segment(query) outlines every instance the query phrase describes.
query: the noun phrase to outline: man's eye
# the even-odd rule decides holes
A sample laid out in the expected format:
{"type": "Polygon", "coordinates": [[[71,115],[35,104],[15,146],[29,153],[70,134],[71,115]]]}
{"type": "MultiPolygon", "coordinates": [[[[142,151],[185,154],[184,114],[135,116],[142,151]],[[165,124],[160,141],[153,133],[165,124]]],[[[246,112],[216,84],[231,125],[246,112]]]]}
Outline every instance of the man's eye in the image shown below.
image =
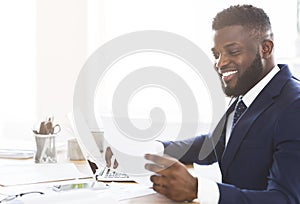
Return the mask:
{"type": "Polygon", "coordinates": [[[233,55],[237,55],[241,52],[238,50],[233,50],[229,52],[229,54],[235,56],[233,55]]]}

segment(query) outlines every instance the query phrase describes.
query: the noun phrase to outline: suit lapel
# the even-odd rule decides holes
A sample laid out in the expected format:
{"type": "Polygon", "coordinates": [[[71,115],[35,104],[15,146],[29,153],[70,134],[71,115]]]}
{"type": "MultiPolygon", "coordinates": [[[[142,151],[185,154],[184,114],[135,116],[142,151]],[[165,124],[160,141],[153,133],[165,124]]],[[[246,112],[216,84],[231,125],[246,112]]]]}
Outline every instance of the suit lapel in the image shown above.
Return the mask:
{"type": "Polygon", "coordinates": [[[226,124],[228,115],[232,112],[236,104],[237,100],[235,100],[229,107],[226,111],[226,112],[222,117],[215,128],[210,137],[205,140],[201,148],[199,155],[199,160],[203,160],[204,159],[211,153],[212,149],[211,147],[213,147],[213,150],[215,155],[215,159],[219,162],[220,162],[222,154],[224,150],[225,146],[225,135],[222,133],[225,133],[224,129],[226,124]]]}
{"type": "Polygon", "coordinates": [[[224,178],[226,175],[230,164],[233,160],[235,155],[238,151],[241,143],[247,134],[252,125],[262,112],[263,112],[270,106],[274,103],[274,98],[279,95],[281,90],[288,78],[290,78],[291,74],[288,69],[282,69],[270,82],[263,90],[248,108],[244,114],[243,114],[238,122],[232,130],[230,139],[222,157],[221,168],[223,176],[224,178]]]}
{"type": "Polygon", "coordinates": [[[273,102],[272,98],[268,98],[270,99],[265,99],[261,101],[263,102],[258,102],[249,107],[246,111],[241,117],[237,124],[236,125],[232,130],[229,142],[223,154],[221,163],[223,175],[225,176],[230,163],[233,159],[239,148],[241,143],[249,130],[259,115],[271,105],[273,104],[273,102]]]}

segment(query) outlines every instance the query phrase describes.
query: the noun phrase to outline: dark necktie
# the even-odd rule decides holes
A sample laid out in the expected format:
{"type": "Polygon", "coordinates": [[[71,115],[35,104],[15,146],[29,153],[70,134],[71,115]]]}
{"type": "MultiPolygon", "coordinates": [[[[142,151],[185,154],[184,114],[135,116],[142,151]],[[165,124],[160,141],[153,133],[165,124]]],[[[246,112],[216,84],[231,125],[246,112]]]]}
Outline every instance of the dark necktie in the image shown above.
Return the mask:
{"type": "Polygon", "coordinates": [[[232,123],[232,129],[240,117],[247,108],[247,107],[242,100],[242,97],[241,97],[237,99],[236,100],[230,107],[227,111],[226,114],[226,118],[222,134],[221,135],[220,142],[219,147],[220,145],[220,151],[218,157],[217,157],[220,164],[222,163],[222,159],[221,159],[223,156],[226,144],[225,139],[226,141],[226,134],[227,118],[230,113],[234,111],[234,115],[232,123]]]}
{"type": "Polygon", "coordinates": [[[225,147],[226,134],[227,118],[231,112],[232,113],[234,111],[233,119],[232,124],[232,129],[239,118],[247,108],[247,107],[244,103],[241,98],[237,98],[230,106],[223,117],[224,122],[223,123],[222,129],[221,135],[220,139],[216,148],[216,155],[217,159],[220,164],[222,163],[222,158],[224,153],[225,147]]]}
{"type": "Polygon", "coordinates": [[[234,112],[234,116],[232,126],[233,128],[240,117],[247,108],[247,107],[242,100],[242,99],[241,97],[236,105],[234,112]]]}

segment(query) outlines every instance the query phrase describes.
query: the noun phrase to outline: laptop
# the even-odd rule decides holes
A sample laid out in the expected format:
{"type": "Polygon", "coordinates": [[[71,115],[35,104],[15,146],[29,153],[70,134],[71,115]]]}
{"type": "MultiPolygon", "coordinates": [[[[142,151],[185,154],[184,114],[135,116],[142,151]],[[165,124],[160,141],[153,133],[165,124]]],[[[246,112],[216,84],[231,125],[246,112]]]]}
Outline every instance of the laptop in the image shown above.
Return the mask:
{"type": "Polygon", "coordinates": [[[128,175],[119,171],[101,165],[100,167],[95,163],[88,159],[87,160],[87,161],[89,165],[92,170],[94,176],[97,181],[116,181],[121,182],[119,181],[129,182],[133,181],[128,175]]]}
{"type": "Polygon", "coordinates": [[[104,153],[103,149],[102,151],[101,151],[92,132],[89,129],[86,123],[82,117],[81,117],[77,119],[78,121],[81,125],[80,126],[81,130],[86,133],[85,134],[84,139],[80,136],[75,124],[74,117],[72,113],[69,113],[68,116],[69,121],[74,133],[75,137],[77,140],[79,144],[81,150],[94,176],[97,181],[119,181],[117,182],[123,181],[130,182],[128,181],[133,181],[128,175],[115,169],[109,168],[106,165],[104,153]]]}

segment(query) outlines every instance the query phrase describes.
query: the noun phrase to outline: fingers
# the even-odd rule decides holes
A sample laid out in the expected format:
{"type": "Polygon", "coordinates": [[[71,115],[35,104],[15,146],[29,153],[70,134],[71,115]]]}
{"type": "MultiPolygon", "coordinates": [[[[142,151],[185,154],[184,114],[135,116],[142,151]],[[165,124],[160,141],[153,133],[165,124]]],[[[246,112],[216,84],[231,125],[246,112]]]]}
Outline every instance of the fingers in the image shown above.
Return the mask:
{"type": "Polygon", "coordinates": [[[167,188],[165,186],[157,185],[154,184],[153,186],[153,190],[155,190],[157,192],[168,197],[169,196],[167,196],[168,192],[167,188]]]}
{"type": "Polygon", "coordinates": [[[153,189],[159,193],[164,194],[162,195],[166,195],[167,191],[167,186],[165,184],[165,179],[167,179],[162,176],[152,175],[150,178],[150,179],[153,184],[153,189]]]}
{"type": "Polygon", "coordinates": [[[159,193],[173,200],[178,201],[183,201],[186,199],[180,199],[182,198],[177,199],[177,196],[185,193],[181,193],[184,191],[177,192],[177,190],[170,186],[169,185],[168,183],[170,179],[164,176],[158,176],[154,175],[150,177],[150,179],[153,183],[153,190],[154,190],[159,193]]]}
{"type": "Polygon", "coordinates": [[[152,172],[161,174],[162,176],[164,172],[164,171],[166,168],[166,167],[155,164],[150,163],[146,163],[148,164],[145,164],[145,169],[146,169],[152,172]]]}
{"type": "Polygon", "coordinates": [[[109,167],[111,166],[111,159],[113,154],[110,147],[107,147],[105,153],[106,166],[109,167]]]}
{"type": "Polygon", "coordinates": [[[114,161],[113,169],[114,168],[115,170],[118,166],[118,162],[115,158],[114,161]]]}
{"type": "Polygon", "coordinates": [[[109,167],[111,167],[112,166],[115,170],[118,166],[118,162],[114,156],[112,155],[114,155],[110,147],[107,147],[105,153],[106,166],[109,167]],[[113,167],[112,164],[112,160],[113,162],[113,167]]]}
{"type": "Polygon", "coordinates": [[[152,175],[150,178],[151,181],[154,185],[159,186],[166,186],[165,183],[165,179],[167,179],[163,176],[156,175],[152,175]]]}
{"type": "Polygon", "coordinates": [[[168,156],[162,156],[150,154],[146,154],[145,156],[145,160],[146,159],[153,162],[154,163],[147,163],[145,166],[146,169],[150,171],[164,175],[164,172],[173,165],[175,165],[175,167],[178,163],[179,162],[175,159],[168,156]]]}
{"type": "Polygon", "coordinates": [[[172,165],[177,162],[177,160],[173,158],[166,155],[165,156],[161,156],[153,154],[146,154],[145,157],[146,159],[163,166],[168,167],[172,165]]]}
{"type": "Polygon", "coordinates": [[[198,180],[194,177],[188,173],[188,172],[183,166],[179,166],[179,168],[168,168],[167,170],[163,170],[163,171],[165,175],[159,174],[161,175],[153,175],[149,178],[153,184],[153,189],[157,192],[175,201],[191,201],[197,198],[198,180]]]}

